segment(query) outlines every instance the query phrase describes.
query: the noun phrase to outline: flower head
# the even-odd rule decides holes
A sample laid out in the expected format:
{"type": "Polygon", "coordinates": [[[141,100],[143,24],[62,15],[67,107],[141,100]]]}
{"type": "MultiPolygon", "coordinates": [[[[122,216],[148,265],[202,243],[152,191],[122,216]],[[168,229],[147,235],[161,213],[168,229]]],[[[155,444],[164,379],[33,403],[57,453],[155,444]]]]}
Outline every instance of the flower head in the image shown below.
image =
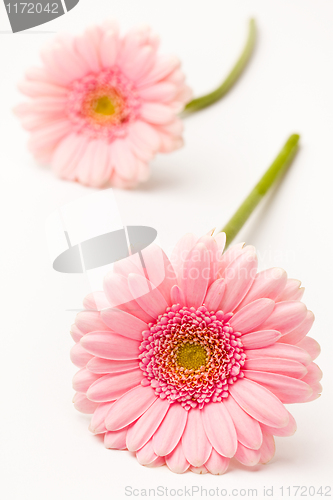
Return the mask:
{"type": "Polygon", "coordinates": [[[225,472],[232,457],[247,466],[268,462],[275,453],[274,436],[291,436],[296,430],[295,420],[285,407],[285,403],[307,402],[319,397],[321,372],[313,361],[320,352],[318,343],[307,335],[315,318],[301,301],[303,290],[299,281],[287,278],[287,273],[278,267],[257,273],[257,258],[253,246],[235,245],[224,253],[225,234],[214,236],[207,235],[199,239],[190,234],[183,237],[174,250],[170,260],[163,253],[164,281],[156,268],[158,246],[152,245],[144,250],[145,269],[140,270],[132,258],[117,262],[114,272],[105,277],[104,291],[99,298],[104,301],[105,308],[96,311],[93,296],[88,296],[85,301],[86,310],[78,314],[71,333],[76,343],[72,350],[72,361],[82,369],[74,376],[75,406],[80,411],[93,414],[89,430],[103,435],[106,448],[133,450],[141,464],[149,466],[167,465],[172,472],[181,473],[189,469],[195,472],[221,474],[225,472]],[[121,296],[123,303],[114,307],[121,296]]]}
{"type": "Polygon", "coordinates": [[[185,78],[177,58],[160,55],[158,51],[159,40],[148,28],[134,29],[121,38],[116,22],[110,22],[87,30],[82,36],[61,36],[42,53],[43,67],[28,71],[19,89],[30,98],[29,102],[20,105],[15,109],[24,127],[30,132],[29,148],[38,160],[50,163],[60,177],[96,187],[109,183],[115,186],[128,187],[147,179],[149,172],[148,163],[156,153],[173,151],[182,145],[182,123],[177,116],[191,96],[191,92],[184,82],[185,78]]]}

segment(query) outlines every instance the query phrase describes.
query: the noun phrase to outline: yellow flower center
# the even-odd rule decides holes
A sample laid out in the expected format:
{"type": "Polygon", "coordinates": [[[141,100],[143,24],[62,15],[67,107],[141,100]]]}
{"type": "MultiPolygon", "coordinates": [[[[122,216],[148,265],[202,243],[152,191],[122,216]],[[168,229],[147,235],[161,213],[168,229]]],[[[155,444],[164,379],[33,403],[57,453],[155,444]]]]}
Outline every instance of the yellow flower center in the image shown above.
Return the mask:
{"type": "Polygon", "coordinates": [[[202,345],[194,344],[188,342],[181,345],[178,349],[176,358],[177,364],[189,370],[196,370],[203,366],[207,364],[207,351],[202,345]]]}
{"type": "Polygon", "coordinates": [[[114,104],[109,97],[109,96],[105,95],[100,97],[95,101],[94,109],[95,113],[97,113],[106,116],[110,116],[114,114],[116,110],[116,108],[114,104]]]}

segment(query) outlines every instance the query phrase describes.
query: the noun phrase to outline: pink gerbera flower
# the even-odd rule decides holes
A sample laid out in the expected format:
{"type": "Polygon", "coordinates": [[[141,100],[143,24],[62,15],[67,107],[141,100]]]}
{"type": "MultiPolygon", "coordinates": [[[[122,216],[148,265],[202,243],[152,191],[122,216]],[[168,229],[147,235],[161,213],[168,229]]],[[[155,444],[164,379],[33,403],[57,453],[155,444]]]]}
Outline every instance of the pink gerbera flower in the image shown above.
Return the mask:
{"type": "Polygon", "coordinates": [[[42,53],[43,67],[29,70],[19,89],[26,95],[30,97],[30,101],[17,107],[16,111],[23,125],[30,133],[29,148],[39,161],[50,163],[57,174],[64,179],[75,180],[90,186],[101,186],[106,183],[121,187],[128,187],[147,179],[149,172],[148,163],[156,153],[173,151],[182,145],[182,122],[177,116],[191,96],[177,58],[164,56],[158,53],[159,40],[148,28],[136,29],[121,37],[116,23],[111,22],[87,30],[82,36],[61,36],[42,53]]]}
{"type": "Polygon", "coordinates": [[[274,436],[290,436],[296,431],[296,423],[283,404],[311,401],[319,396],[321,371],[313,361],[320,352],[319,344],[307,335],[314,320],[313,313],[300,301],[304,291],[297,280],[288,279],[285,270],[275,268],[257,273],[257,258],[253,246],[235,245],[223,254],[226,236],[222,233],[214,237],[207,235],[199,239],[190,233],[181,239],[171,257],[171,263],[163,253],[165,279],[159,284],[160,270],[156,268],[158,247],[153,245],[144,250],[145,270],[141,272],[132,258],[117,262],[114,271],[105,278],[104,292],[99,292],[106,308],[95,312],[93,296],[88,296],[85,301],[86,310],[79,313],[72,328],[72,335],[76,343],[71,352],[72,361],[82,369],[74,376],[75,406],[81,412],[93,414],[89,430],[103,435],[106,448],[127,449],[135,453],[140,464],[150,466],[167,465],[172,472],[182,473],[189,469],[194,472],[220,474],[225,472],[232,457],[247,466],[268,462],[275,454],[274,436]]]}

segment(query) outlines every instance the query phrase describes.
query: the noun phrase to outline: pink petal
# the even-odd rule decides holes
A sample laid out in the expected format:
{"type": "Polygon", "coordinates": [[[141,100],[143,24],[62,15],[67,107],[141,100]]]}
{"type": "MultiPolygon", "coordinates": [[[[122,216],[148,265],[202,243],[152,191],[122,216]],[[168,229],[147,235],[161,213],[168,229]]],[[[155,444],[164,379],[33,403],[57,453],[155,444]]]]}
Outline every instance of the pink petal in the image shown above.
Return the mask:
{"type": "Polygon", "coordinates": [[[244,245],[244,243],[239,243],[239,244],[231,246],[222,256],[220,260],[218,275],[219,278],[222,278],[224,276],[224,272],[231,262],[232,262],[247,249],[243,249],[244,245]]]}
{"type": "MultiPolygon", "coordinates": [[[[59,111],[63,111],[66,105],[66,95],[59,95],[57,96],[40,96],[34,99],[33,102],[34,110],[38,113],[45,113],[49,114],[58,113],[59,111]]],[[[50,132],[51,130],[55,131],[60,126],[61,128],[61,123],[63,124],[67,123],[67,127],[66,130],[70,130],[70,124],[66,121],[67,122],[58,122],[50,123],[50,132]]],[[[41,129],[40,132],[43,133],[44,129],[41,129]]]]}
{"type": "Polygon", "coordinates": [[[187,420],[188,413],[180,404],[172,404],[169,408],[167,414],[159,427],[153,437],[153,445],[156,455],[165,456],[171,453],[177,445],[183,433],[187,420]]]}
{"type": "Polygon", "coordinates": [[[163,314],[168,306],[168,305],[163,296],[157,289],[153,289],[149,281],[145,278],[139,275],[130,274],[128,278],[129,289],[130,289],[132,296],[144,311],[155,319],[161,314],[163,314]]]}
{"type": "Polygon", "coordinates": [[[184,266],[184,270],[183,289],[187,306],[197,308],[201,306],[204,300],[208,286],[210,274],[210,268],[209,255],[205,245],[202,243],[198,243],[190,252],[187,260],[184,266]]]}
{"type": "Polygon", "coordinates": [[[314,315],[312,311],[307,311],[306,317],[301,324],[287,334],[283,335],[280,341],[285,344],[296,344],[300,342],[307,334],[310,330],[313,324],[314,320],[314,315]]]}
{"type": "Polygon", "coordinates": [[[148,409],[131,427],[128,432],[126,441],[127,447],[129,451],[135,451],[143,447],[153,435],[159,426],[168,411],[170,404],[166,401],[158,398],[148,409]]]}
{"type": "Polygon", "coordinates": [[[204,474],[208,473],[208,471],[204,464],[203,466],[198,467],[190,466],[189,470],[194,473],[199,474],[204,474]]]}
{"type": "Polygon", "coordinates": [[[154,48],[155,50],[158,46],[158,41],[156,36],[151,33],[150,27],[146,26],[142,26],[140,27],[132,28],[123,38],[119,61],[119,63],[122,66],[129,63],[132,59],[132,64],[136,64],[135,63],[142,49],[147,46],[154,48]]]}
{"type": "Polygon", "coordinates": [[[101,62],[104,68],[109,68],[115,64],[118,50],[118,43],[119,45],[118,37],[116,31],[109,29],[104,35],[101,43],[100,52],[101,62]]]}
{"type": "Polygon", "coordinates": [[[137,121],[131,124],[128,129],[128,136],[131,142],[133,142],[139,147],[155,153],[159,150],[160,146],[160,138],[158,133],[153,126],[148,124],[141,120],[137,120],[137,121]]]}
{"type": "Polygon", "coordinates": [[[201,410],[196,408],[190,410],[188,413],[188,418],[182,438],[182,444],[184,453],[187,460],[190,464],[196,467],[199,467],[205,463],[209,457],[212,449],[211,445],[207,438],[203,424],[201,410]]]}
{"type": "Polygon", "coordinates": [[[275,303],[272,299],[262,298],[250,303],[243,308],[236,312],[234,316],[230,319],[230,326],[236,331],[243,333],[247,333],[256,328],[264,322],[271,314],[275,307],[275,303]]]}
{"type": "Polygon", "coordinates": [[[76,53],[87,65],[89,69],[93,72],[100,72],[100,66],[99,59],[96,47],[91,41],[91,33],[90,35],[87,29],[83,35],[75,37],[74,44],[75,49],[76,53]]]}
{"type": "Polygon", "coordinates": [[[296,301],[288,301],[284,302],[277,303],[274,310],[268,319],[261,325],[261,329],[265,330],[270,329],[274,329],[279,331],[283,335],[290,332],[303,322],[306,316],[307,312],[307,308],[303,303],[296,301]]]}
{"type": "Polygon", "coordinates": [[[65,96],[68,92],[67,88],[51,83],[40,81],[35,81],[23,80],[18,83],[18,89],[24,94],[30,97],[36,97],[44,95],[47,96],[57,95],[61,95],[65,96]]]}
{"type": "Polygon", "coordinates": [[[178,444],[172,452],[165,457],[166,463],[169,468],[172,472],[180,474],[185,472],[190,466],[189,462],[186,459],[183,449],[182,445],[182,441],[180,440],[178,444]]]}
{"type": "Polygon", "coordinates": [[[86,145],[86,140],[83,141],[76,133],[69,134],[61,140],[55,149],[54,153],[52,157],[51,164],[52,169],[56,172],[56,174],[63,178],[67,178],[69,172],[71,173],[74,165],[74,163],[76,167],[76,162],[74,162],[78,155],[78,151],[86,145]]]}
{"type": "Polygon", "coordinates": [[[79,329],[75,323],[71,325],[70,333],[73,339],[76,343],[80,341],[81,339],[85,334],[79,329]]]}
{"type": "Polygon", "coordinates": [[[146,101],[168,102],[174,98],[177,91],[177,87],[173,84],[168,82],[161,82],[146,88],[139,91],[139,95],[146,101]]]}
{"type": "Polygon", "coordinates": [[[142,266],[140,257],[138,253],[133,254],[135,255],[131,255],[114,263],[113,271],[126,277],[127,278],[130,273],[139,274],[144,276],[143,268],[142,266]]]}
{"type": "Polygon", "coordinates": [[[110,330],[105,324],[101,318],[99,312],[89,311],[83,311],[78,313],[76,317],[75,322],[76,326],[85,334],[94,331],[98,330],[105,331],[110,330]]]}
{"type": "MultiPolygon", "coordinates": [[[[112,31],[119,35],[119,25],[117,21],[113,19],[108,19],[104,21],[103,21],[99,28],[100,28],[101,32],[101,34],[106,33],[110,31],[112,31]]],[[[101,42],[102,44],[102,40],[101,38],[101,42]]]]}
{"type": "Polygon", "coordinates": [[[175,304],[185,305],[185,297],[183,291],[176,285],[174,286],[173,286],[170,293],[171,301],[174,305],[175,304]]]}
{"type": "Polygon", "coordinates": [[[68,84],[72,81],[81,78],[87,71],[87,66],[77,55],[73,49],[73,39],[68,37],[66,40],[64,38],[54,46],[49,53],[51,57],[49,61],[45,60],[48,70],[54,75],[61,75],[61,81],[68,84]]]}
{"type": "Polygon", "coordinates": [[[284,437],[291,436],[295,433],[297,428],[296,423],[296,422],[293,416],[289,413],[289,421],[287,425],[285,427],[281,428],[276,428],[267,426],[263,424],[261,424],[261,428],[267,432],[269,434],[275,435],[276,436],[280,436],[284,437]]]}
{"type": "Polygon", "coordinates": [[[247,359],[251,359],[265,357],[269,357],[289,359],[300,362],[306,366],[311,362],[311,358],[309,354],[304,350],[299,347],[290,345],[289,344],[275,343],[274,345],[264,348],[252,350],[247,350],[246,353],[247,359]]]}
{"type": "Polygon", "coordinates": [[[264,330],[250,333],[241,337],[241,341],[245,349],[257,349],[261,348],[266,347],[275,343],[281,336],[280,332],[273,330],[264,330]]]}
{"type": "Polygon", "coordinates": [[[171,255],[170,259],[174,270],[178,278],[178,282],[181,283],[183,266],[191,249],[194,247],[198,239],[193,233],[188,233],[182,237],[177,243],[171,255]]]}
{"type": "Polygon", "coordinates": [[[39,67],[35,67],[33,66],[26,70],[25,75],[25,77],[29,80],[40,82],[39,81],[50,83],[54,83],[46,71],[45,68],[39,67]]]}
{"type": "Polygon", "coordinates": [[[61,140],[61,142],[57,145],[51,160],[51,166],[58,176],[64,179],[75,181],[77,177],[78,166],[83,156],[85,155],[89,139],[84,135],[80,135],[73,133],[74,134],[69,134],[61,140]]]}
{"type": "MultiPolygon", "coordinates": [[[[41,114],[37,114],[33,115],[29,114],[24,114],[20,117],[20,111],[18,111],[15,107],[13,110],[14,112],[20,119],[21,125],[24,129],[28,131],[33,131],[42,128],[45,123],[45,116],[41,114]]],[[[56,147],[55,150],[57,150],[60,145],[67,139],[67,136],[65,136],[56,147]]],[[[54,157],[54,152],[53,155],[54,157]]]]}
{"type": "Polygon", "coordinates": [[[218,308],[221,301],[222,300],[225,289],[225,284],[224,279],[218,279],[211,284],[207,292],[204,302],[205,305],[209,311],[216,311],[218,308]]]}
{"type": "Polygon", "coordinates": [[[38,130],[34,130],[30,137],[28,142],[28,146],[30,150],[33,154],[38,154],[39,148],[44,150],[48,148],[53,151],[54,149],[59,143],[67,134],[71,132],[70,124],[65,120],[56,120],[49,124],[45,124],[43,128],[38,130]]]}
{"type": "Polygon", "coordinates": [[[169,153],[181,148],[184,144],[184,142],[183,138],[179,137],[174,137],[168,134],[162,133],[164,132],[159,131],[160,140],[161,142],[159,152],[164,153],[169,153]]]}
{"type": "Polygon", "coordinates": [[[273,457],[275,453],[275,442],[273,437],[272,434],[268,433],[267,431],[263,430],[263,442],[262,446],[260,450],[260,462],[264,464],[268,463],[273,457]]]}
{"type": "Polygon", "coordinates": [[[286,404],[306,401],[308,397],[310,397],[313,391],[310,386],[301,380],[283,375],[272,373],[248,370],[244,370],[245,377],[265,387],[279,398],[281,402],[286,404]]]}
{"type": "Polygon", "coordinates": [[[121,138],[113,141],[110,147],[111,160],[111,164],[115,167],[116,171],[122,178],[126,180],[131,179],[134,177],[137,167],[137,161],[136,157],[132,154],[129,142],[125,139],[121,138]]]}
{"type": "Polygon", "coordinates": [[[108,374],[101,377],[88,388],[87,397],[91,400],[97,402],[103,402],[114,401],[132,388],[139,386],[143,377],[141,369],[137,369],[132,371],[120,373],[108,374]]]}
{"type": "Polygon", "coordinates": [[[92,372],[97,374],[101,374],[116,373],[135,370],[135,369],[139,368],[139,360],[111,360],[94,357],[87,363],[87,369],[92,372]]]}
{"type": "MultiPolygon", "coordinates": [[[[142,161],[138,156],[137,167],[137,182],[145,182],[149,179],[150,175],[150,167],[146,160],[142,161]]],[[[159,459],[158,462],[160,462],[159,459]]]]}
{"type": "Polygon", "coordinates": [[[110,331],[108,332],[95,331],[84,336],[81,340],[81,345],[90,353],[94,355],[105,359],[122,360],[138,359],[140,343],[125,337],[121,336],[110,331]]]}
{"type": "MultiPolygon", "coordinates": [[[[288,279],[286,283],[285,287],[275,300],[277,302],[295,300],[301,300],[297,298],[294,298],[299,296],[301,282],[299,280],[293,279],[288,279]]],[[[300,291],[304,292],[304,288],[300,291]]]]}
{"type": "Polygon", "coordinates": [[[221,258],[221,256],[225,247],[226,241],[226,234],[223,232],[221,232],[213,236],[215,241],[216,241],[218,248],[218,250],[221,258]]]}
{"type": "Polygon", "coordinates": [[[146,464],[146,467],[151,468],[159,467],[165,465],[165,458],[163,457],[156,457],[156,459],[154,459],[154,461],[148,464],[146,464]]]}
{"type": "Polygon", "coordinates": [[[147,164],[154,156],[154,151],[146,145],[138,138],[134,135],[129,133],[128,136],[128,140],[133,154],[137,157],[140,170],[143,168],[143,173],[138,175],[138,179],[141,180],[141,175],[142,175],[143,179],[142,180],[147,179],[150,172],[147,164]],[[144,167],[141,166],[144,165],[144,167]]]}
{"type": "Polygon", "coordinates": [[[208,256],[210,265],[209,278],[209,285],[213,283],[217,278],[219,264],[219,260],[220,256],[217,244],[215,240],[211,235],[205,235],[199,239],[197,243],[203,243],[208,251],[208,256]]]}
{"type": "Polygon", "coordinates": [[[86,368],[83,368],[80,370],[74,375],[72,383],[73,388],[75,391],[85,393],[89,388],[92,383],[99,379],[100,376],[92,373],[87,370],[86,368]]]}
{"type": "Polygon", "coordinates": [[[89,309],[99,311],[103,309],[108,308],[110,305],[108,301],[104,292],[102,291],[96,291],[89,294],[84,298],[83,303],[84,308],[88,310],[89,309]]]}
{"type": "Polygon", "coordinates": [[[84,394],[80,393],[76,393],[73,399],[74,406],[76,409],[82,413],[87,414],[93,414],[96,409],[98,406],[98,404],[91,401],[87,399],[87,398],[84,394]]]}
{"type": "Polygon", "coordinates": [[[131,315],[126,312],[116,308],[109,308],[101,312],[101,316],[106,325],[110,327],[114,332],[134,340],[142,341],[142,332],[148,328],[147,324],[135,316],[131,315]]]}
{"type": "Polygon", "coordinates": [[[105,426],[105,420],[106,416],[111,408],[113,406],[114,402],[106,402],[108,403],[103,403],[99,404],[93,415],[89,426],[89,430],[93,433],[96,434],[105,433],[107,430],[105,426]]]}
{"type": "Polygon", "coordinates": [[[166,56],[162,55],[157,59],[155,64],[148,74],[144,76],[137,86],[140,88],[145,87],[154,83],[160,81],[165,78],[170,74],[177,68],[179,67],[180,63],[177,57],[171,56],[166,56]]]}
{"type": "Polygon", "coordinates": [[[126,437],[128,430],[127,426],[126,428],[120,430],[114,431],[109,431],[105,433],[104,440],[104,444],[106,448],[111,449],[115,449],[122,450],[126,449],[126,437]]]}
{"type": "Polygon", "coordinates": [[[243,410],[258,421],[270,426],[279,427],[284,427],[289,422],[289,416],[287,411],[281,402],[277,397],[264,387],[254,382],[247,379],[240,379],[229,389],[232,396],[243,410]]]}
{"type": "Polygon", "coordinates": [[[253,466],[257,465],[260,459],[261,454],[260,450],[256,450],[247,448],[240,443],[238,443],[238,445],[237,450],[235,454],[235,458],[242,464],[246,466],[253,466]]]}
{"type": "Polygon", "coordinates": [[[278,358],[268,357],[261,357],[263,358],[247,359],[245,362],[244,369],[258,371],[267,372],[285,375],[299,379],[301,379],[306,375],[307,371],[304,365],[296,361],[289,359],[278,358]]]}
{"type": "Polygon", "coordinates": [[[110,179],[112,170],[110,149],[110,145],[104,140],[98,140],[95,145],[93,162],[90,174],[90,185],[93,187],[101,187],[105,185],[110,179]]]}
{"type": "Polygon", "coordinates": [[[109,273],[104,280],[104,290],[109,301],[112,306],[119,308],[136,316],[144,321],[151,322],[153,318],[144,311],[141,308],[138,304],[133,298],[128,286],[127,278],[118,274],[114,273],[109,273]]]}
{"type": "Polygon", "coordinates": [[[25,102],[17,105],[13,108],[13,111],[16,116],[21,119],[25,117],[29,119],[29,115],[32,114],[33,110],[32,107],[31,102],[25,102]]]}
{"type": "Polygon", "coordinates": [[[91,183],[93,172],[97,168],[99,171],[99,166],[96,161],[96,155],[98,148],[98,142],[100,141],[94,139],[90,139],[87,144],[86,150],[85,152],[77,163],[77,169],[76,176],[78,181],[83,184],[89,186],[91,183]]]}
{"type": "Polygon", "coordinates": [[[112,407],[106,418],[105,423],[108,430],[118,430],[132,423],[144,413],[153,403],[156,399],[156,396],[150,387],[146,388],[146,387],[139,386],[129,391],[118,399],[112,407]]]}
{"type": "Polygon", "coordinates": [[[186,78],[183,72],[181,71],[179,63],[172,71],[172,72],[167,75],[166,80],[170,82],[179,84],[183,84],[183,89],[185,88],[190,89],[184,83],[186,79],[186,78]]]}
{"type": "Polygon", "coordinates": [[[312,362],[307,367],[307,373],[302,379],[303,381],[312,386],[314,384],[318,383],[322,378],[323,374],[321,370],[318,365],[312,362]]]}
{"type": "Polygon", "coordinates": [[[116,307],[119,309],[124,310],[124,311],[137,317],[143,321],[149,323],[153,321],[153,318],[146,313],[139,305],[135,300],[131,300],[133,301],[128,302],[125,304],[121,304],[116,307]]]}
{"type": "Polygon", "coordinates": [[[306,336],[299,342],[298,342],[297,346],[304,350],[308,352],[312,359],[312,360],[316,359],[319,355],[321,351],[320,345],[317,341],[310,337],[306,336]]]}
{"type": "Polygon", "coordinates": [[[230,460],[230,459],[220,455],[215,451],[217,450],[212,449],[212,452],[208,460],[206,461],[205,466],[211,474],[217,475],[221,475],[225,473],[228,468],[230,460]]]}
{"type": "MultiPolygon", "coordinates": [[[[224,403],[212,403],[204,406],[203,410],[201,410],[203,424],[207,436],[214,449],[220,454],[226,457],[231,457],[235,454],[237,447],[237,437],[235,427],[232,419],[224,403]]],[[[186,458],[190,461],[188,457],[186,458]]]]}
{"type": "Polygon", "coordinates": [[[155,61],[155,50],[150,46],[143,46],[139,51],[135,57],[135,62],[133,65],[133,60],[129,60],[127,64],[125,63],[122,68],[124,72],[131,80],[138,81],[151,69],[155,61]]]}
{"type": "Polygon", "coordinates": [[[305,289],[303,286],[296,291],[295,290],[294,294],[290,294],[288,300],[295,300],[300,301],[304,295],[305,289]]]}
{"type": "Polygon", "coordinates": [[[243,307],[251,302],[260,298],[269,298],[275,300],[278,295],[284,288],[287,281],[287,273],[283,269],[277,268],[273,268],[262,271],[257,274],[249,291],[241,303],[239,307],[243,307]]]}
{"type": "Polygon", "coordinates": [[[136,456],[138,461],[141,465],[146,465],[150,464],[158,458],[153,451],[152,440],[150,440],[139,450],[136,452],[136,456]]]}
{"type": "Polygon", "coordinates": [[[94,357],[86,351],[81,345],[78,341],[72,348],[70,352],[70,358],[73,363],[74,364],[78,367],[80,368],[85,367],[88,362],[94,357]]]}
{"type": "MultiPolygon", "coordinates": [[[[55,144],[51,145],[53,146],[47,145],[44,147],[41,145],[36,147],[31,145],[31,141],[29,139],[28,142],[28,148],[30,151],[34,156],[37,162],[41,165],[45,165],[50,163],[52,157],[53,149],[55,146],[55,144]]],[[[31,135],[30,138],[31,140],[31,135]]]]}
{"type": "Polygon", "coordinates": [[[312,395],[305,401],[308,402],[313,401],[317,399],[321,396],[322,388],[321,384],[319,383],[317,383],[310,386],[313,392],[312,395]]]}
{"type": "Polygon", "coordinates": [[[141,118],[153,124],[163,124],[171,122],[174,117],[174,113],[172,109],[168,106],[163,104],[150,102],[152,103],[145,102],[141,106],[140,112],[141,118]]]}
{"type": "Polygon", "coordinates": [[[238,441],[248,448],[255,449],[259,449],[262,443],[262,435],[260,426],[257,420],[254,419],[244,411],[232,397],[230,394],[229,397],[223,402],[226,408],[231,417],[236,430],[237,437],[238,441]]]}
{"type": "Polygon", "coordinates": [[[230,312],[234,310],[244,297],[253,283],[258,265],[254,247],[248,247],[241,255],[231,262],[225,271],[224,276],[226,285],[226,289],[219,308],[225,312],[230,312]]]}
{"type": "Polygon", "coordinates": [[[74,324],[71,326],[71,330],[70,333],[73,339],[76,343],[80,341],[80,340],[83,336],[84,335],[78,327],[74,324]]]}
{"type": "Polygon", "coordinates": [[[165,299],[168,305],[172,305],[170,298],[170,293],[173,286],[177,285],[177,278],[170,261],[164,252],[157,245],[151,244],[141,252],[145,263],[145,269],[146,277],[158,289],[165,299]]]}
{"type": "Polygon", "coordinates": [[[148,43],[148,33],[150,29],[146,25],[141,28],[133,28],[122,38],[118,57],[117,62],[121,67],[127,62],[132,59],[134,65],[137,56],[141,48],[148,43]]]}

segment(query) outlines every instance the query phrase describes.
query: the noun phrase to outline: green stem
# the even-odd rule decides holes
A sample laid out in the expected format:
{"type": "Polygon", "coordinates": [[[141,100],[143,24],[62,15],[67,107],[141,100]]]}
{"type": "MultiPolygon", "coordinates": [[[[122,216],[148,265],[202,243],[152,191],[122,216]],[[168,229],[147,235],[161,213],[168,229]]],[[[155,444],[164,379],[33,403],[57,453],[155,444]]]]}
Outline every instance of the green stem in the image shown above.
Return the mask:
{"type": "Polygon", "coordinates": [[[184,113],[186,114],[198,111],[213,104],[219,100],[228,92],[238,79],[246,66],[252,54],[254,48],[256,36],[256,29],[255,20],[251,19],[249,23],[249,29],[247,41],[242,53],[235,65],[225,80],[217,89],[210,93],[201,97],[194,99],[187,104],[184,109],[184,113]]]}
{"type": "Polygon", "coordinates": [[[299,135],[295,134],[291,135],[278,155],[266,172],[241,205],[229,221],[221,231],[226,233],[227,241],[227,245],[231,245],[230,244],[249,217],[258,204],[276,181],[289,167],[298,149],[299,135]]]}

